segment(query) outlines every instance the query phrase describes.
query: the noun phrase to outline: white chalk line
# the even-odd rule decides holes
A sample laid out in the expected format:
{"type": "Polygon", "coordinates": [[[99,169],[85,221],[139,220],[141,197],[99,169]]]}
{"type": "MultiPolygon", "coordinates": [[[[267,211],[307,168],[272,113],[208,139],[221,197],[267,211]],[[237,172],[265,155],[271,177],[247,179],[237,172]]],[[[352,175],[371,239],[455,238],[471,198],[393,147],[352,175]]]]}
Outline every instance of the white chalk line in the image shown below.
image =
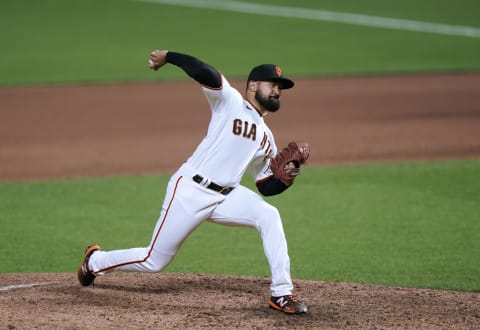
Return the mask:
{"type": "Polygon", "coordinates": [[[134,1],[172,5],[196,8],[219,10],[269,16],[293,18],[332,22],[365,26],[388,29],[401,30],[457,36],[480,38],[480,28],[468,26],[454,25],[393,18],[366,15],[353,13],[322,10],[296,7],[281,6],[242,2],[243,1],[213,0],[134,0],[134,1]]]}
{"type": "Polygon", "coordinates": [[[12,285],[8,286],[0,287],[0,292],[3,291],[9,291],[17,289],[26,288],[31,288],[36,286],[47,285],[53,283],[51,282],[45,282],[41,283],[36,283],[24,284],[12,285]]]}

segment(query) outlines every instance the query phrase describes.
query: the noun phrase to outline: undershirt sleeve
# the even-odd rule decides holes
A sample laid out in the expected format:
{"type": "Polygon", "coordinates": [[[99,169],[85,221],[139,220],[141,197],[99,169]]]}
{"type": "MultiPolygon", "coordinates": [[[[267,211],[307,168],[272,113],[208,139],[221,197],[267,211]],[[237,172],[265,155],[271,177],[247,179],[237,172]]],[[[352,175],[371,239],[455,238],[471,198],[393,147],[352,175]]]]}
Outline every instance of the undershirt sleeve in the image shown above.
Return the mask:
{"type": "Polygon", "coordinates": [[[271,196],[276,195],[281,193],[290,187],[286,185],[282,182],[273,176],[271,176],[263,180],[259,181],[256,182],[256,184],[257,188],[260,193],[265,196],[271,196]]]}
{"type": "Polygon", "coordinates": [[[222,86],[222,81],[221,74],[213,67],[192,56],[176,52],[168,51],[166,57],[166,61],[179,67],[185,71],[189,76],[199,83],[209,88],[216,89],[220,89],[222,86]]]}

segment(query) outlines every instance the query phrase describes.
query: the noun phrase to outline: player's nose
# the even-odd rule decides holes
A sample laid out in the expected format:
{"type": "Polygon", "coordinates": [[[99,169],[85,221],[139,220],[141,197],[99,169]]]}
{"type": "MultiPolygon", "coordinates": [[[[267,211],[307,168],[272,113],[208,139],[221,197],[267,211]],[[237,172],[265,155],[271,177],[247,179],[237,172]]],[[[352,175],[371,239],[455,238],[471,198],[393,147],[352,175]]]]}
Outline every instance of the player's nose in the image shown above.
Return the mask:
{"type": "Polygon", "coordinates": [[[281,89],[279,85],[274,85],[272,88],[272,95],[279,96],[281,95],[281,89]]]}

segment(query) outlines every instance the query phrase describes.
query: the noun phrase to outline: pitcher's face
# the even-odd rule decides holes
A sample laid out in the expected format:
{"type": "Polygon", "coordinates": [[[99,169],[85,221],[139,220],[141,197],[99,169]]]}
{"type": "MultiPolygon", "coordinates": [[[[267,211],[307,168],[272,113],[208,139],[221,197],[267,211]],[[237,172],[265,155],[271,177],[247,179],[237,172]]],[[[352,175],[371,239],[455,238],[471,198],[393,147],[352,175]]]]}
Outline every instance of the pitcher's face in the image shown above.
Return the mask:
{"type": "Polygon", "coordinates": [[[278,83],[265,81],[257,82],[257,89],[255,94],[255,98],[262,107],[266,110],[271,112],[275,112],[279,110],[280,106],[280,100],[281,90],[278,83]]]}

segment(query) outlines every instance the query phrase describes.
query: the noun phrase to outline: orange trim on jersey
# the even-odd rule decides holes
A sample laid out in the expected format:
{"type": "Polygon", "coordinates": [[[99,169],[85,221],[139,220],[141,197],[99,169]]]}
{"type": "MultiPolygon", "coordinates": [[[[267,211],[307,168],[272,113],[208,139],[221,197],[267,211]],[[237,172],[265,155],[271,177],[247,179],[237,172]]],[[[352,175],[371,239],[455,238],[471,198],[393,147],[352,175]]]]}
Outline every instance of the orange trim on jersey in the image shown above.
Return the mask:
{"type": "Polygon", "coordinates": [[[212,87],[205,85],[201,84],[202,87],[210,90],[214,90],[216,91],[221,90],[223,89],[223,85],[217,88],[212,87]]]}
{"type": "Polygon", "coordinates": [[[147,254],[147,255],[144,259],[127,262],[115,265],[93,272],[95,274],[107,271],[116,268],[127,265],[146,262],[149,258],[157,240],[160,232],[165,222],[169,212],[171,206],[175,197],[178,185],[183,176],[180,176],[177,181],[175,187],[172,197],[169,203],[165,213],[164,217],[160,226],[156,234],[150,249],[147,254]]]}

